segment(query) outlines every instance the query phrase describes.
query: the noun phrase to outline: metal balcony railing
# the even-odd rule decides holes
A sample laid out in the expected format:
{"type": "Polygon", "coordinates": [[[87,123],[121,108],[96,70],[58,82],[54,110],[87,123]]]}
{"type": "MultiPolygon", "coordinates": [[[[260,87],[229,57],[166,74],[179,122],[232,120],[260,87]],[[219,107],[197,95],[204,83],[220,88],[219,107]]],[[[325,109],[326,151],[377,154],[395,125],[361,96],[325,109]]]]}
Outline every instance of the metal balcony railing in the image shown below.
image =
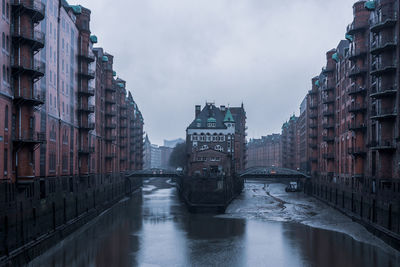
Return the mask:
{"type": "Polygon", "coordinates": [[[366,92],[366,88],[362,86],[354,85],[352,86],[351,86],[348,92],[349,95],[361,94],[365,94],[366,92]]]}
{"type": "Polygon", "coordinates": [[[393,119],[396,117],[397,113],[396,109],[392,108],[382,108],[375,110],[371,111],[371,119],[377,119],[375,120],[384,119],[393,119]]]}
{"type": "Polygon", "coordinates": [[[347,28],[347,34],[352,35],[357,32],[359,31],[363,31],[367,29],[368,28],[368,24],[361,21],[354,21],[348,25],[347,28]]]}
{"type": "Polygon", "coordinates": [[[33,21],[36,22],[43,20],[45,15],[45,11],[46,7],[44,3],[43,3],[39,0],[10,0],[10,3],[12,7],[20,6],[20,7],[34,11],[35,13],[32,17],[33,21]]]}
{"type": "Polygon", "coordinates": [[[40,76],[44,76],[46,68],[46,66],[45,62],[34,59],[34,60],[28,57],[22,57],[17,60],[14,59],[14,57],[11,57],[11,65],[15,74],[17,74],[25,72],[31,73],[34,78],[40,76]]]}
{"type": "Polygon", "coordinates": [[[30,42],[35,52],[39,49],[43,48],[45,44],[45,33],[41,31],[37,30],[30,30],[27,28],[15,27],[11,27],[11,32],[15,42],[19,42],[24,41],[30,42]]]}
{"type": "Polygon", "coordinates": [[[366,111],[367,107],[368,106],[364,103],[351,103],[351,104],[348,108],[348,112],[351,113],[357,113],[366,111]]]}
{"type": "Polygon", "coordinates": [[[383,29],[388,27],[392,27],[396,24],[397,18],[397,12],[393,11],[382,11],[381,15],[376,17],[370,21],[370,30],[373,32],[377,32],[383,29]]]}
{"type": "Polygon", "coordinates": [[[13,141],[16,142],[21,142],[38,143],[42,143],[46,142],[46,133],[44,132],[35,131],[31,130],[23,130],[18,134],[13,134],[13,141]]]}

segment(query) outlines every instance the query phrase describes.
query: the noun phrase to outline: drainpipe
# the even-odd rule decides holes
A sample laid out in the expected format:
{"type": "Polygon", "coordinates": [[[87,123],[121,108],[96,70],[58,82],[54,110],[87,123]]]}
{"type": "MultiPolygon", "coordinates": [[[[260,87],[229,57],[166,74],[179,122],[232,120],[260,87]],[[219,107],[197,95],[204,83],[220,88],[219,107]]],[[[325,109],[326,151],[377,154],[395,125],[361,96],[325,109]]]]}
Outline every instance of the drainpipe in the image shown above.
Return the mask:
{"type": "Polygon", "coordinates": [[[58,143],[58,153],[56,153],[56,158],[57,166],[56,171],[57,169],[56,175],[60,175],[60,156],[62,145],[62,141],[60,140],[61,134],[61,126],[60,97],[59,89],[60,83],[60,72],[59,68],[60,48],[60,18],[61,8],[62,4],[60,0],[58,2],[58,7],[57,28],[57,57],[56,61],[57,65],[57,100],[58,120],[58,143]]]}

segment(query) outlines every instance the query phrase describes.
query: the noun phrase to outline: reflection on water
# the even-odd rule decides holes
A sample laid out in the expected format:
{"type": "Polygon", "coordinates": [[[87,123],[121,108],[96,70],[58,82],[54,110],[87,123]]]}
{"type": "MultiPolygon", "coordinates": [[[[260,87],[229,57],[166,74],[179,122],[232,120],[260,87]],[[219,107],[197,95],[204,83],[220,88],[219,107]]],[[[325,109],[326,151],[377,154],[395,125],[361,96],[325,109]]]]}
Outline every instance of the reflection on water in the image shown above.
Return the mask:
{"type": "Polygon", "coordinates": [[[150,179],[141,192],[115,206],[103,215],[68,238],[39,258],[32,261],[31,266],[189,266],[340,266],[399,266],[399,261],[376,247],[356,241],[345,234],[313,228],[296,223],[287,223],[247,219],[236,219],[200,214],[189,214],[179,201],[175,189],[163,179],[150,179]]]}

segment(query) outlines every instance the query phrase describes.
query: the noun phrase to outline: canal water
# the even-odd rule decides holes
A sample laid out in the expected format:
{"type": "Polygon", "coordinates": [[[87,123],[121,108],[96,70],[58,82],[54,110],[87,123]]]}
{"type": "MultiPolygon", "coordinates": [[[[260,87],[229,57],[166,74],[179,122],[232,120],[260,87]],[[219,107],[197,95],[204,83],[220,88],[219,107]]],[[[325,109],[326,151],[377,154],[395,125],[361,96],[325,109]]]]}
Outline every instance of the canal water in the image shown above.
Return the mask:
{"type": "Polygon", "coordinates": [[[313,199],[300,194],[285,193],[283,185],[271,185],[256,183],[247,183],[241,196],[230,205],[225,215],[189,214],[179,200],[176,190],[171,180],[159,178],[151,178],[144,181],[144,188],[129,198],[123,199],[116,205],[29,264],[29,266],[197,266],[346,266],[400,266],[400,258],[398,253],[371,235],[358,225],[313,199]]]}

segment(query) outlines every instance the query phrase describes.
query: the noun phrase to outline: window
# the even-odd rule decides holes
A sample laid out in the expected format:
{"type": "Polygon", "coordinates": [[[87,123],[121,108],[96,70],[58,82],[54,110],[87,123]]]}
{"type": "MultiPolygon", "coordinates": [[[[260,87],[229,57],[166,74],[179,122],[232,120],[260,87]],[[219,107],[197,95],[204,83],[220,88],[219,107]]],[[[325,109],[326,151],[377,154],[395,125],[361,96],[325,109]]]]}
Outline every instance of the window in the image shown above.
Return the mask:
{"type": "Polygon", "coordinates": [[[7,132],[8,130],[8,115],[9,117],[8,110],[8,105],[6,105],[5,110],[5,127],[4,127],[7,132]]]}
{"type": "Polygon", "coordinates": [[[6,39],[6,51],[9,52],[10,51],[9,46],[9,36],[7,36],[6,39]]]}
{"type": "Polygon", "coordinates": [[[4,17],[5,13],[5,9],[6,11],[5,4],[5,0],[2,0],[2,13],[4,17]]]}
{"type": "Polygon", "coordinates": [[[7,175],[8,169],[8,150],[6,149],[4,149],[4,175],[7,175]]]}
{"type": "Polygon", "coordinates": [[[2,69],[3,71],[3,81],[6,81],[6,69],[4,64],[2,69]]]}
{"type": "Polygon", "coordinates": [[[3,31],[2,36],[2,48],[5,49],[5,34],[3,31]]]}
{"type": "Polygon", "coordinates": [[[9,5],[7,2],[6,9],[6,16],[8,20],[9,18],[9,5]]]}

